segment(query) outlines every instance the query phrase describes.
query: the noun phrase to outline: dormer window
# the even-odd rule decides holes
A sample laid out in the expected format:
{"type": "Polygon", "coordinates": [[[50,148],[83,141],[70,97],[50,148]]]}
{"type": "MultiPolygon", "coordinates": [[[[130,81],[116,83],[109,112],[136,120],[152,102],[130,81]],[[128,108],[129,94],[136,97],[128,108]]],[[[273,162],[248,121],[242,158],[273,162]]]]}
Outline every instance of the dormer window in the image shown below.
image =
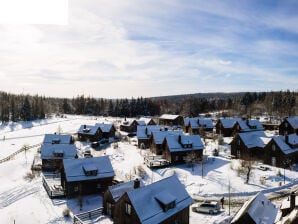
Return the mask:
{"type": "Polygon", "coordinates": [[[59,144],[60,143],[60,139],[56,138],[57,139],[52,139],[52,144],[59,144]]]}
{"type": "Polygon", "coordinates": [[[98,173],[98,168],[93,164],[87,164],[83,165],[83,170],[86,176],[96,176],[98,173]]]}
{"type": "Polygon", "coordinates": [[[61,149],[54,149],[53,154],[55,157],[63,157],[64,153],[65,152],[61,149]]]}
{"type": "Polygon", "coordinates": [[[164,212],[166,212],[171,209],[175,207],[176,207],[176,200],[177,198],[171,194],[165,191],[163,191],[161,192],[155,196],[155,198],[162,208],[164,212]]]}
{"type": "Polygon", "coordinates": [[[89,133],[90,132],[90,128],[84,128],[83,131],[85,133],[89,133]]]}

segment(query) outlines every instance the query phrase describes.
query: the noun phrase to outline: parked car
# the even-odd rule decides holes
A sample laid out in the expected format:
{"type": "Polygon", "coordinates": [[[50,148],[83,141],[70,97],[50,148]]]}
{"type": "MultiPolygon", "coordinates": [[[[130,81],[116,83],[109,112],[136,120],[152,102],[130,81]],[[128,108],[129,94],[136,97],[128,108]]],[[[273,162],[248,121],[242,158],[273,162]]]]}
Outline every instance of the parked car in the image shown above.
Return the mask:
{"type": "Polygon", "coordinates": [[[261,170],[265,171],[269,170],[269,167],[265,165],[258,165],[258,167],[257,168],[261,170]]]}
{"type": "Polygon", "coordinates": [[[90,149],[86,149],[84,152],[84,157],[87,158],[93,157],[91,153],[91,150],[90,149]]]}
{"type": "Polygon", "coordinates": [[[195,207],[194,210],[197,212],[207,213],[212,214],[216,214],[220,212],[220,203],[216,201],[211,201],[209,202],[204,202],[195,207]]]}

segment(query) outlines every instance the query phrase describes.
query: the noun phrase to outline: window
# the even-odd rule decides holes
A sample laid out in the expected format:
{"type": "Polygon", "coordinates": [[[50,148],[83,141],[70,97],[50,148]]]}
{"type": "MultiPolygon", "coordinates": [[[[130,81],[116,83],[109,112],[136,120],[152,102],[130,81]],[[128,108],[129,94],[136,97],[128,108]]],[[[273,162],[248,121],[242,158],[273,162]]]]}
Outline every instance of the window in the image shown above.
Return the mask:
{"type": "Polygon", "coordinates": [[[127,203],[125,203],[125,213],[129,215],[131,215],[131,204],[127,203]]]}
{"type": "Polygon", "coordinates": [[[74,192],[78,192],[79,191],[79,187],[77,186],[74,187],[74,192]]]}
{"type": "Polygon", "coordinates": [[[98,183],[96,186],[97,189],[100,189],[101,188],[101,184],[98,183]]]}
{"type": "Polygon", "coordinates": [[[175,156],[175,161],[178,161],[179,160],[179,156],[175,156]]]}
{"type": "Polygon", "coordinates": [[[276,166],[276,157],[272,157],[272,161],[271,162],[272,166],[276,166]]]}
{"type": "Polygon", "coordinates": [[[274,143],[272,146],[272,151],[275,151],[276,149],[276,147],[274,143]]]}
{"type": "Polygon", "coordinates": [[[240,139],[238,139],[237,144],[239,147],[240,145],[240,139]]]}
{"type": "Polygon", "coordinates": [[[112,215],[112,204],[108,202],[107,203],[107,213],[108,215],[112,215]]]}
{"type": "Polygon", "coordinates": [[[237,153],[237,158],[240,158],[240,154],[241,156],[240,151],[238,148],[237,153]]]}

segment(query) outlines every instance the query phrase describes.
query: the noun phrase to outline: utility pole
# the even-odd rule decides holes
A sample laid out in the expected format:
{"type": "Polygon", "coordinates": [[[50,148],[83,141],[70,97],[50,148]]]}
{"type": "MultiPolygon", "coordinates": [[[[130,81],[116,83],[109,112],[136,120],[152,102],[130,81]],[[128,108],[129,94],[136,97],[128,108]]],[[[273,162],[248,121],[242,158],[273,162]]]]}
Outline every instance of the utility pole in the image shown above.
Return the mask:
{"type": "Polygon", "coordinates": [[[228,190],[229,194],[228,192],[229,198],[229,203],[228,201],[229,210],[228,214],[230,217],[230,200],[231,196],[230,191],[231,186],[230,185],[230,179],[228,176],[228,190]]]}

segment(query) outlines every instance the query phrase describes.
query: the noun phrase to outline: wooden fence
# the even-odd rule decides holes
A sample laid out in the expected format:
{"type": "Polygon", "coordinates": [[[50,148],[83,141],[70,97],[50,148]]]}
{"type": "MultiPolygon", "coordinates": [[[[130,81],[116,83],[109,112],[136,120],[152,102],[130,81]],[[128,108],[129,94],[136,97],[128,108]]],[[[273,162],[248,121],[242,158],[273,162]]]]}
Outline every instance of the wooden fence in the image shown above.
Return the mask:
{"type": "Polygon", "coordinates": [[[41,143],[38,144],[25,147],[23,147],[12,154],[8,156],[7,157],[0,160],[0,164],[7,161],[11,160],[13,157],[22,152],[26,150],[28,150],[32,148],[37,147],[41,145],[41,143]]]}
{"type": "Polygon", "coordinates": [[[93,221],[97,223],[103,215],[103,207],[101,207],[99,208],[85,212],[74,215],[73,219],[73,223],[76,224],[83,224],[87,222],[90,223],[93,221]]]}
{"type": "Polygon", "coordinates": [[[60,184],[54,184],[56,183],[49,184],[49,180],[54,179],[59,179],[59,180],[55,182],[58,182],[60,179],[60,174],[58,177],[57,174],[44,174],[43,173],[42,178],[43,185],[48,195],[51,199],[54,198],[58,198],[65,197],[65,193],[64,190],[60,184]]]}

